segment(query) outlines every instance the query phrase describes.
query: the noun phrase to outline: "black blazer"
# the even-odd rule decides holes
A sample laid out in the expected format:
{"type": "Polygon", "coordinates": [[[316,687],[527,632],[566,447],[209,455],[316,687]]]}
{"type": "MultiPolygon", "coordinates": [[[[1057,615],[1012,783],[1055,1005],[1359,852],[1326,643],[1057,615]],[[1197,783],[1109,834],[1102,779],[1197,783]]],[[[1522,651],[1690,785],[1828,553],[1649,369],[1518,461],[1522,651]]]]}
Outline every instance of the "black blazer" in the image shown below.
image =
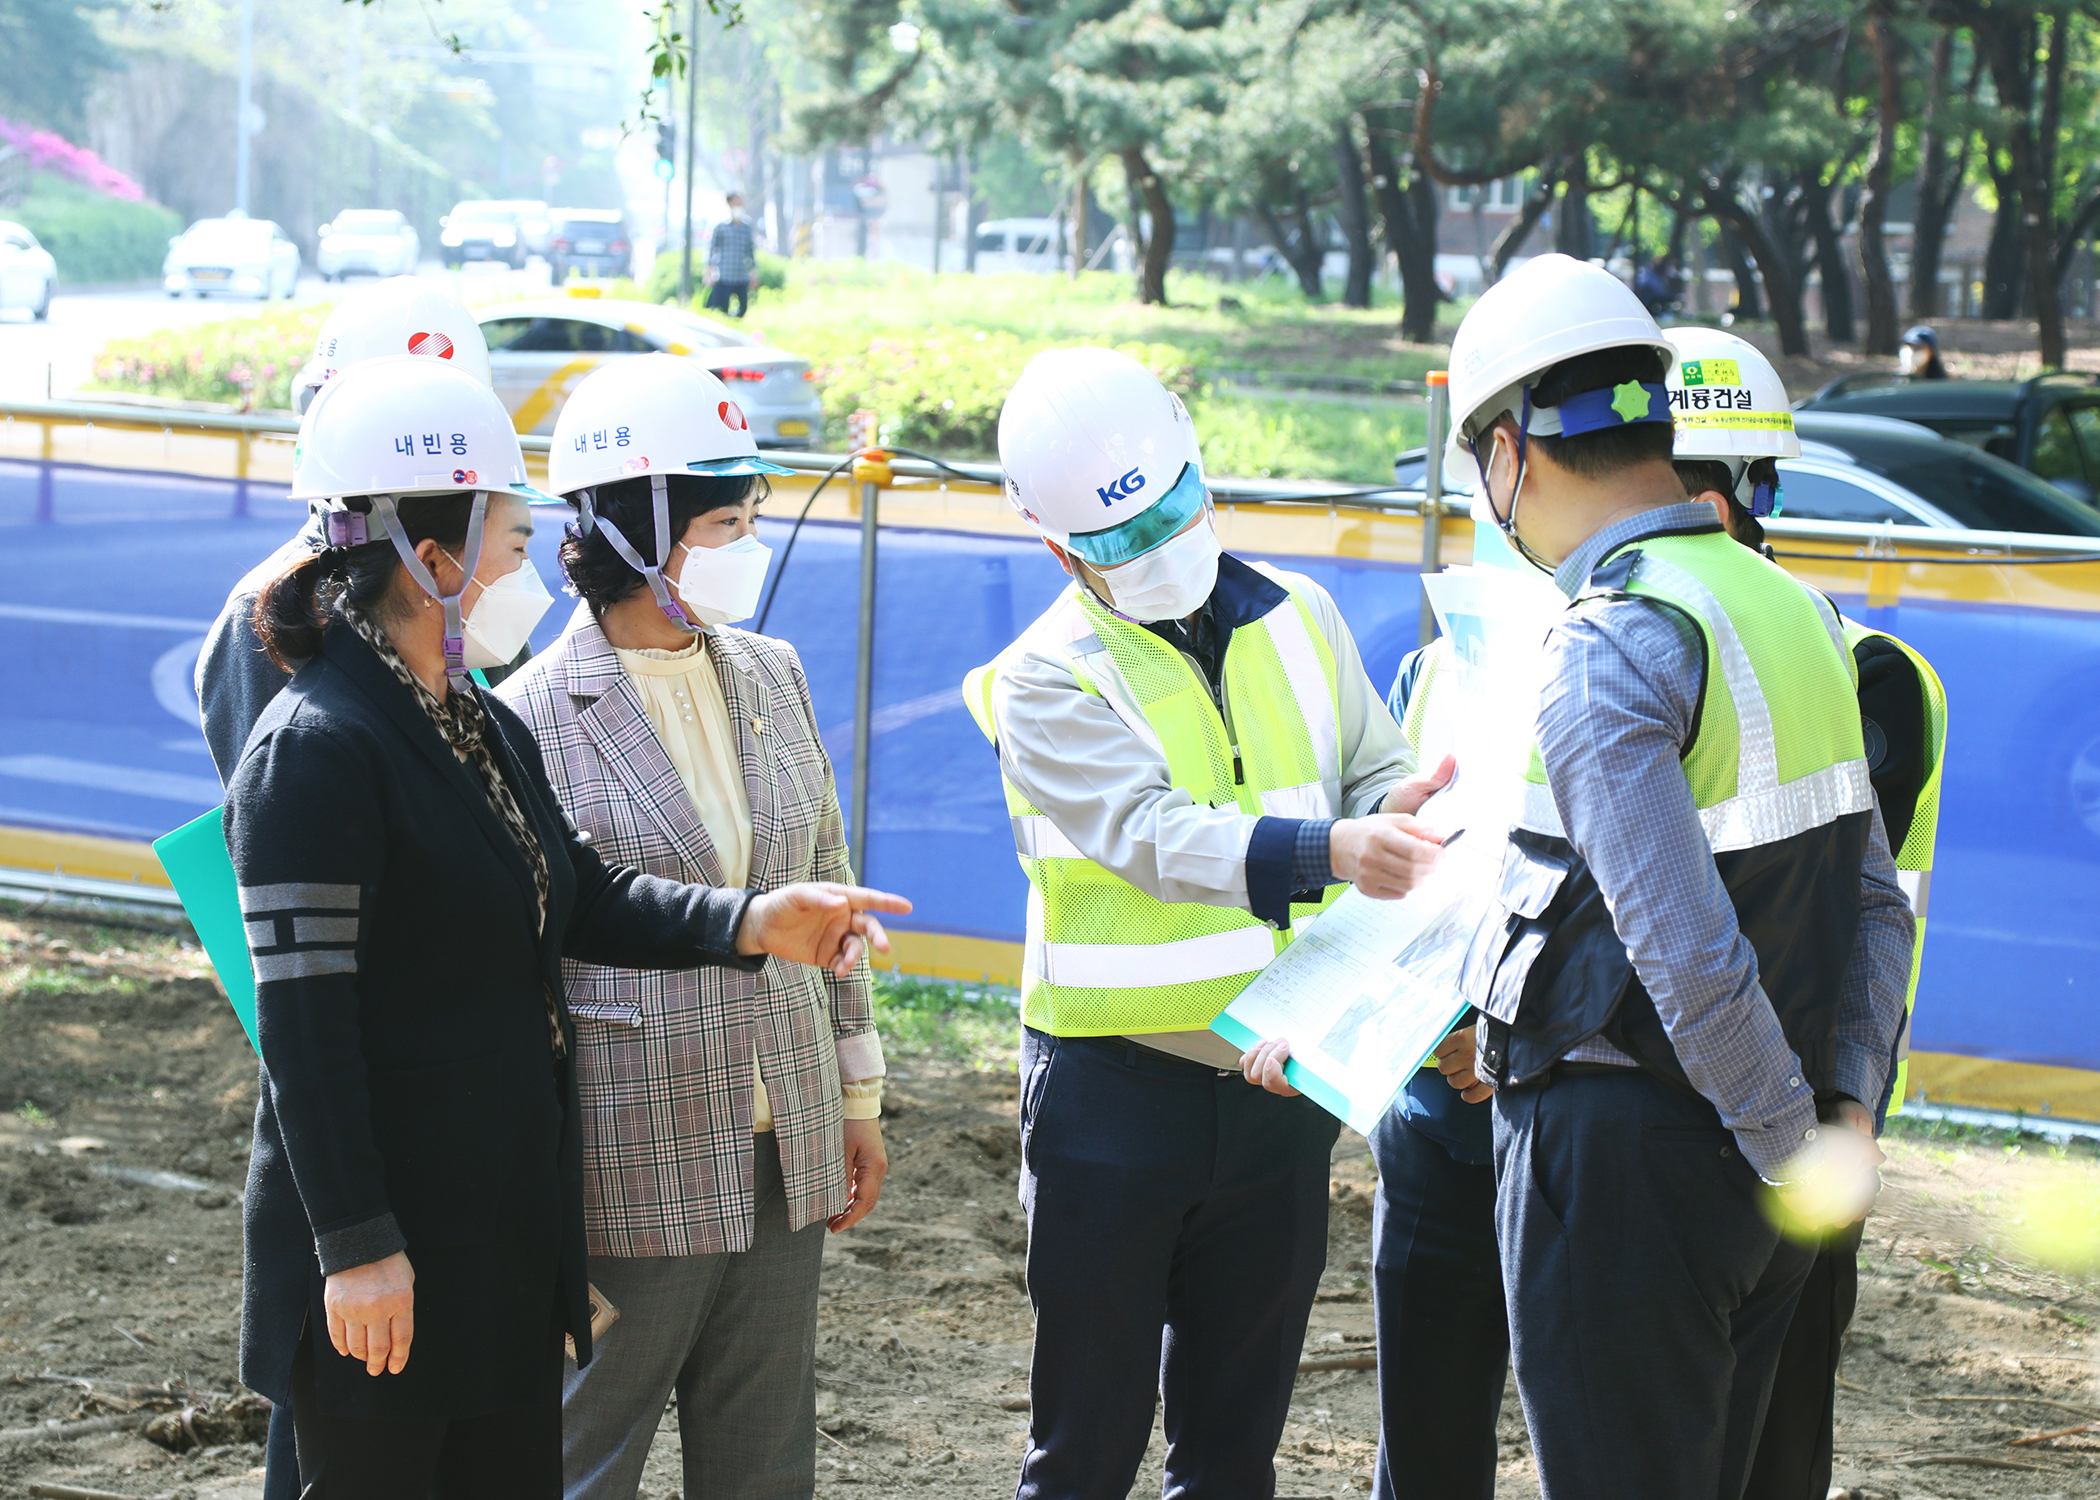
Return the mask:
{"type": "Polygon", "coordinates": [[[528,729],[505,704],[482,693],[501,769],[548,856],[551,883],[544,934],[536,936],[533,875],[474,772],[454,755],[414,698],[355,632],[339,623],[257,722],[230,787],[225,822],[256,974],[262,1077],[248,1187],[241,1379],[273,1400],[288,1400],[290,1361],[309,1320],[323,1406],[350,1415],[466,1418],[534,1398],[566,1330],[589,1360],[579,1120],[573,1063],[553,1060],[546,996],[561,997],[560,958],[636,968],[759,967],[733,950],[749,894],[684,885],[602,863],[565,820],[528,729]],[[329,1346],[322,1300],[325,1274],[385,1257],[405,1249],[415,1271],[415,1336],[406,1369],[376,1378],[329,1346]]]}

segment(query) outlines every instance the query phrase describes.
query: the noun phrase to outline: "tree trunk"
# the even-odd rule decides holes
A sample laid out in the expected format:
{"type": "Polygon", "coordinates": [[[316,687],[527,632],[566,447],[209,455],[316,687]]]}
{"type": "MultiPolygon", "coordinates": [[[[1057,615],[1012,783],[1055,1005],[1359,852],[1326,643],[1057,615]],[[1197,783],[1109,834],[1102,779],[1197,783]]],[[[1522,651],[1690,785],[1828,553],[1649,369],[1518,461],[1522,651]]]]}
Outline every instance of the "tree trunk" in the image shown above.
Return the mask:
{"type": "Polygon", "coordinates": [[[1804,175],[1803,196],[1809,230],[1815,247],[1815,262],[1820,278],[1827,337],[1836,342],[1851,342],[1855,336],[1852,290],[1841,235],[1831,213],[1831,189],[1813,172],[1804,175]]]}
{"type": "Polygon", "coordinates": [[[1761,274],[1783,354],[1805,357],[1810,353],[1798,286],[1755,215],[1744,208],[1730,186],[1709,190],[1707,202],[1709,212],[1726,220],[1761,274]]]}
{"type": "Polygon", "coordinates": [[[1989,168],[1998,202],[1985,256],[1984,293],[1981,314],[1984,319],[2008,320],[2018,316],[2025,284],[2021,251],[2021,207],[2019,191],[2013,173],[1999,170],[1997,151],[1990,152],[1989,168]]]}
{"type": "MultiPolygon", "coordinates": [[[[1971,18],[1971,33],[1988,61],[1999,102],[2008,119],[2006,142],[2010,178],[2019,198],[2015,230],[2027,295],[2031,298],[2038,327],[2041,364],[2046,368],[2062,368],[2065,354],[2065,331],[2060,289],[2056,276],[2056,226],[2054,220],[2055,154],[2069,46],[2068,17],[2061,10],[2050,17],[2038,118],[2035,71],[2041,46],[2038,19],[2022,11],[2017,18],[1997,13],[1995,8],[1983,19],[1971,18]]],[[[1994,247],[2006,218],[2002,183],[2000,222],[1994,229],[1994,247]]]]}
{"type": "Polygon", "coordinates": [[[1760,321],[1763,317],[1762,301],[1754,271],[1738,237],[1729,223],[1716,216],[1720,231],[1718,238],[1721,254],[1735,282],[1736,296],[1733,313],[1736,321],[1760,321]]]}
{"type": "Polygon", "coordinates": [[[1276,248],[1293,270],[1303,293],[1309,300],[1318,301],[1323,295],[1322,272],[1323,248],[1314,241],[1311,218],[1302,190],[1294,181],[1293,188],[1296,201],[1292,216],[1295,229],[1288,231],[1266,198],[1258,201],[1257,208],[1276,248]]]}
{"type": "Polygon", "coordinates": [[[1139,270],[1138,292],[1141,303],[1166,306],[1165,279],[1175,244],[1176,230],[1173,210],[1163,183],[1147,164],[1139,147],[1126,147],[1122,153],[1126,174],[1137,186],[1151,220],[1151,231],[1146,237],[1145,254],[1139,270]]]}
{"type": "Polygon", "coordinates": [[[1579,260],[1589,260],[1593,250],[1589,206],[1589,177],[1586,157],[1578,153],[1572,161],[1564,181],[1560,206],[1554,222],[1555,249],[1579,260]]]}
{"type": "Polygon", "coordinates": [[[1369,211],[1365,190],[1363,159],[1355,143],[1352,118],[1345,117],[1336,127],[1334,155],[1339,190],[1337,211],[1348,256],[1342,304],[1352,308],[1369,308],[1375,257],[1370,234],[1369,211]]]}
{"type": "MultiPolygon", "coordinates": [[[[1967,132],[1950,181],[1947,136],[1939,124],[1951,80],[1953,28],[1945,28],[1935,41],[1932,54],[1932,76],[1920,125],[1920,157],[1915,184],[1917,203],[1914,219],[1908,304],[1911,317],[1928,320],[1940,315],[1939,282],[1945,240],[1967,164],[1969,136],[1967,132]]],[[[1967,94],[1973,97],[1976,78],[1973,69],[1967,94]]]]}
{"type": "Polygon", "coordinates": [[[1069,279],[1076,281],[1083,270],[1087,257],[1088,226],[1090,217],[1088,176],[1084,162],[1075,162],[1071,204],[1071,219],[1067,237],[1070,250],[1069,279]]]}
{"type": "Polygon", "coordinates": [[[1901,108],[1901,85],[1889,0],[1877,0],[1867,15],[1867,33],[1875,60],[1878,88],[1876,138],[1866,171],[1858,238],[1858,255],[1866,303],[1866,334],[1861,353],[1868,355],[1896,355],[1898,348],[1897,311],[1893,284],[1883,239],[1896,145],[1897,118],[1901,108]]]}
{"type": "Polygon", "coordinates": [[[1508,263],[1528,238],[1553,201],[1557,183],[1553,174],[1542,172],[1532,191],[1521,207],[1519,214],[1507,224],[1491,245],[1488,255],[1491,284],[1500,280],[1506,272],[1508,263]]]}
{"type": "Polygon", "coordinates": [[[1400,168],[1389,141],[1382,137],[1376,119],[1365,116],[1368,157],[1386,242],[1398,262],[1403,298],[1400,333],[1403,340],[1423,344],[1434,340],[1437,305],[1443,298],[1434,276],[1437,250],[1438,196],[1436,185],[1425,173],[1412,167],[1404,188],[1400,181],[1400,168]]]}

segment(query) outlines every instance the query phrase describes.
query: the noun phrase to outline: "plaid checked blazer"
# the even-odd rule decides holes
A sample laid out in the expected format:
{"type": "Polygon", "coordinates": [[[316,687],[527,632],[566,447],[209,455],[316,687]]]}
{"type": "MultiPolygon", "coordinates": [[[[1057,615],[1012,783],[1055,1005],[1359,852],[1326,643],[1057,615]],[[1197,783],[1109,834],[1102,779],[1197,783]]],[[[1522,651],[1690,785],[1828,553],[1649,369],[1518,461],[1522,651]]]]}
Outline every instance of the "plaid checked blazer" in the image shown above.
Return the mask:
{"type": "MultiPolygon", "coordinates": [[[[792,1227],[828,1217],[847,1205],[840,1085],[885,1071],[871,1013],[866,959],[845,981],[817,969],[770,959],[758,974],[636,971],[563,961],[566,997],[575,1025],[584,1142],[586,1224],[590,1253],[622,1258],[744,1251],[753,1237],[751,1060],[756,1052],[773,1111],[792,1227]]],[[[604,859],[683,881],[720,886],[724,878],[718,856],[618,657],[586,605],[581,603],[562,637],[499,690],[537,736],[555,792],[572,820],[604,859]]],[[[764,890],[800,880],[849,880],[842,815],[799,658],[786,642],[717,627],[705,637],[737,734],[753,821],[750,885],[764,890]]]]}

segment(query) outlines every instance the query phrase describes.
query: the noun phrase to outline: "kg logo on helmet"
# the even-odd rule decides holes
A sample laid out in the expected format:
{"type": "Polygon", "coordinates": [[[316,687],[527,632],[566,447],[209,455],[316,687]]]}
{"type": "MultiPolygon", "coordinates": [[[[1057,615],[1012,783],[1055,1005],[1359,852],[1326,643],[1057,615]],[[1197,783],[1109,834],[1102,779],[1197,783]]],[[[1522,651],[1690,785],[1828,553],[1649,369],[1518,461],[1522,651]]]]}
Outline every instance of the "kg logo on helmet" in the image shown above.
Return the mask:
{"type": "Polygon", "coordinates": [[[718,404],[718,415],[724,426],[739,431],[748,431],[748,423],[739,406],[734,401],[724,401],[718,404]]]}
{"type": "Polygon", "coordinates": [[[1111,506],[1120,500],[1129,499],[1145,487],[1145,478],[1140,468],[1134,468],[1105,486],[1097,487],[1097,496],[1105,506],[1111,506]]]}
{"type": "Polygon", "coordinates": [[[407,342],[407,352],[412,355],[432,356],[443,359],[451,359],[455,347],[449,336],[441,332],[415,332],[410,335],[407,342]]]}

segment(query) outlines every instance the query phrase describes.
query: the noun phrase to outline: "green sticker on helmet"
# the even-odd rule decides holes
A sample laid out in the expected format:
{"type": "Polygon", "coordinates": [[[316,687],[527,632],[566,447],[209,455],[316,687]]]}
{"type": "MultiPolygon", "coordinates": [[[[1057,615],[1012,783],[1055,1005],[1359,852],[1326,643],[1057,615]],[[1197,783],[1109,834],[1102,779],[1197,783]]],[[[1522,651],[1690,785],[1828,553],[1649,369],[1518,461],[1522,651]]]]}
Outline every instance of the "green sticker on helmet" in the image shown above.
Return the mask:
{"type": "Polygon", "coordinates": [[[1612,409],[1627,423],[1638,421],[1648,416],[1651,408],[1651,396],[1646,387],[1639,381],[1630,381],[1613,387],[1612,409]]]}

